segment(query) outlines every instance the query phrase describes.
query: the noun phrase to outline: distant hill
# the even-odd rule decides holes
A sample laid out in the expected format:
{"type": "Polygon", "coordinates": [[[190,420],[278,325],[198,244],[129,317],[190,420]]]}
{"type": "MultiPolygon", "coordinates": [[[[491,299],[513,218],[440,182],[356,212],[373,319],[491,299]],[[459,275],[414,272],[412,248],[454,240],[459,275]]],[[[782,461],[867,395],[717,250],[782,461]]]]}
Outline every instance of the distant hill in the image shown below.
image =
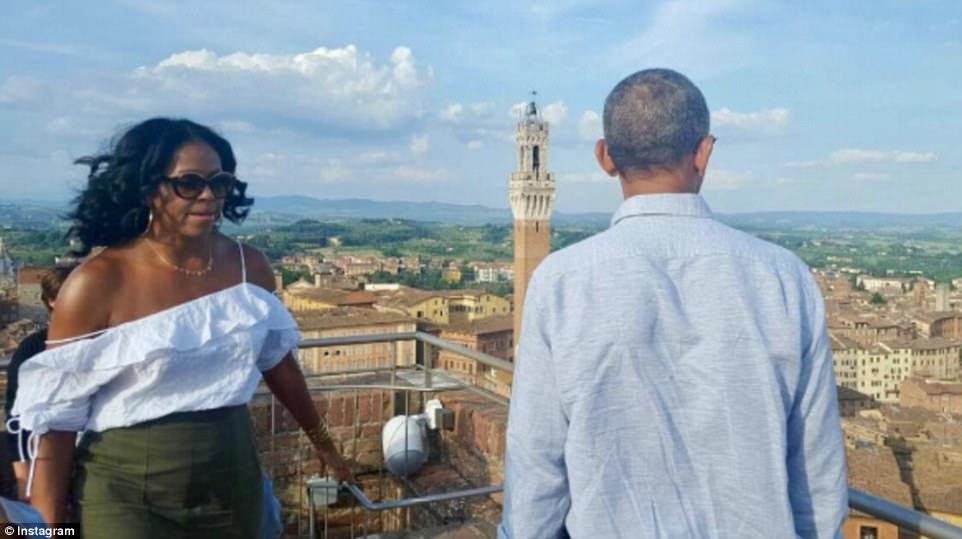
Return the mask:
{"type": "MultiPolygon", "coordinates": [[[[322,220],[384,219],[393,218],[417,221],[467,225],[498,224],[510,224],[512,217],[509,209],[435,202],[378,201],[366,199],[320,199],[304,196],[277,196],[273,197],[258,197],[244,229],[283,225],[307,218],[322,220]]],[[[927,214],[908,214],[857,212],[757,212],[753,213],[719,214],[720,219],[736,227],[769,227],[773,226],[872,229],[901,228],[962,228],[962,212],[927,214]]],[[[45,228],[52,226],[66,226],[61,217],[67,211],[68,201],[0,200],[0,227],[45,228]]],[[[611,213],[571,213],[555,212],[551,221],[558,226],[600,228],[608,226],[611,213]]]]}
{"type": "Polygon", "coordinates": [[[62,218],[67,211],[67,202],[62,203],[42,201],[0,201],[0,228],[9,227],[37,229],[42,229],[60,226],[66,227],[67,223],[62,218]]]}
{"type": "MultiPolygon", "coordinates": [[[[259,197],[255,204],[255,212],[264,212],[278,214],[287,214],[317,219],[324,218],[393,218],[418,221],[468,225],[497,224],[509,224],[512,220],[512,215],[509,209],[492,208],[480,205],[468,205],[434,202],[377,201],[366,199],[320,199],[303,196],[279,196],[277,197],[259,197]]],[[[611,214],[597,213],[574,214],[555,212],[553,222],[569,226],[599,226],[607,224],[611,214]]]]}
{"type": "Polygon", "coordinates": [[[962,212],[922,214],[908,214],[865,212],[801,212],[764,212],[729,214],[720,215],[720,219],[733,226],[811,226],[829,228],[871,229],[944,227],[957,229],[962,227],[962,212]]]}

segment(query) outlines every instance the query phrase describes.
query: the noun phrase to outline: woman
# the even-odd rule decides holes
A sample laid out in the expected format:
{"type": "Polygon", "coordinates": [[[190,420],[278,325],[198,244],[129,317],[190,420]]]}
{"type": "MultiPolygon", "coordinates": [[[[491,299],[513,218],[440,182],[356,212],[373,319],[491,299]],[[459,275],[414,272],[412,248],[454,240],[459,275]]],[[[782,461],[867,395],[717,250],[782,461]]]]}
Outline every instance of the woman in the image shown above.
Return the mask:
{"type": "Polygon", "coordinates": [[[351,470],[338,454],[316,411],[293,353],[299,338],[295,322],[274,295],[274,273],[261,252],[221,235],[216,226],[221,217],[241,222],[253,201],[245,196],[246,185],[234,176],[236,162],[229,143],[206,127],[189,121],[157,118],[133,126],[116,141],[111,152],[77,161],[90,167],[89,183],[76,200],[71,235],[80,241],[85,255],[95,246],[106,247],[75,270],[61,290],[49,329],[48,350],[27,363],[20,374],[23,388],[14,407],[24,427],[41,435],[32,480],[32,501],[49,523],[64,521],[64,502],[74,459],[78,467],[75,491],[84,537],[256,537],[261,515],[261,477],[247,405],[260,377],[305,430],[322,458],[340,482],[352,480],[351,470]],[[85,431],[80,445],[74,451],[76,431],[85,431]]]}

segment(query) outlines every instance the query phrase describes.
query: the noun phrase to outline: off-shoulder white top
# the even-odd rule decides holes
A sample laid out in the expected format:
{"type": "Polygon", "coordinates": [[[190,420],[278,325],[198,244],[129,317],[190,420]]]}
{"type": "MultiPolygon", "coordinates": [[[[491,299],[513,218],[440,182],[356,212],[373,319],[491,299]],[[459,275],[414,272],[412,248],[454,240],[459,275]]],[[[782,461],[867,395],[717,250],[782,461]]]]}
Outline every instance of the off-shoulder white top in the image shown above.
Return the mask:
{"type": "Polygon", "coordinates": [[[261,372],[273,368],[290,352],[295,350],[300,338],[296,323],[284,306],[272,293],[247,281],[242,247],[238,243],[242,266],[242,282],[228,288],[101,331],[64,340],[68,343],[33,357],[20,368],[20,387],[11,415],[18,416],[22,428],[32,431],[34,438],[49,431],[97,431],[133,425],[177,412],[204,410],[244,404],[250,400],[261,378],[261,372]]]}

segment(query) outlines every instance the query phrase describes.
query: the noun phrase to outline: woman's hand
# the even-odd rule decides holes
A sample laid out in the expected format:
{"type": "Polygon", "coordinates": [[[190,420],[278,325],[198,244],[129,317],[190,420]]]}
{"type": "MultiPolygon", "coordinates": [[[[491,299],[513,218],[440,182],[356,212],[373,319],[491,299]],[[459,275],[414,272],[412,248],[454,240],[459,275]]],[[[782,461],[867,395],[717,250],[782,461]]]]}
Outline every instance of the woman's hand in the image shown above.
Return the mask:
{"type": "Polygon", "coordinates": [[[350,465],[337,451],[332,444],[328,443],[322,448],[317,450],[322,460],[331,470],[339,483],[357,483],[350,465]]]}

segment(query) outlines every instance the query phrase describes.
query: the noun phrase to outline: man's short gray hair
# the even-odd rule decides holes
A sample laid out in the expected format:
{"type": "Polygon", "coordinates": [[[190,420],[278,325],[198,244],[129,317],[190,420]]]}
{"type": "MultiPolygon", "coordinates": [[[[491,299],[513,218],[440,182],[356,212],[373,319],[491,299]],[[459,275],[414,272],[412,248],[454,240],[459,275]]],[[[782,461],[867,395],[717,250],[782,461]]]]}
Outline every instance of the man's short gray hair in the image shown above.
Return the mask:
{"type": "Polygon", "coordinates": [[[709,113],[704,97],[698,88],[682,74],[668,69],[647,69],[629,76],[616,85],[605,101],[603,120],[604,133],[609,155],[620,172],[674,168],[685,155],[695,151],[699,142],[709,133],[709,113]]]}

